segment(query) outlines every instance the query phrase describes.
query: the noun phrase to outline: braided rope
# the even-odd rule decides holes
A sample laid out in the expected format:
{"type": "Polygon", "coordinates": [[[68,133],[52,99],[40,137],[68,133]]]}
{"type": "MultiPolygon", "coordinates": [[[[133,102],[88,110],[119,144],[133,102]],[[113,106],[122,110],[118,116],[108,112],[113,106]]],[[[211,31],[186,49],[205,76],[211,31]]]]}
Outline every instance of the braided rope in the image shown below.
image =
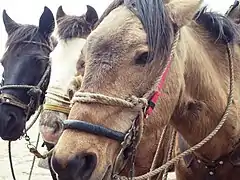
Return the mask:
{"type": "MultiPolygon", "coordinates": [[[[232,104],[233,98],[234,78],[233,61],[233,57],[231,49],[229,46],[228,42],[227,45],[227,51],[229,63],[229,67],[230,71],[229,74],[230,74],[229,93],[227,105],[222,118],[221,120],[214,130],[206,137],[200,142],[182,153],[177,156],[166,163],[160,167],[152,171],[140,176],[134,178],[134,180],[144,180],[150,177],[154,176],[158,174],[169,167],[177,162],[185,156],[190,154],[192,153],[203,146],[205,144],[211,140],[218,132],[226,121],[229,113],[230,112],[230,108],[232,104]]],[[[128,180],[128,178],[123,176],[119,177],[119,180],[128,180]]]]}
{"type": "MultiPolygon", "coordinates": [[[[43,108],[43,106],[41,105],[38,110],[36,115],[30,124],[27,126],[26,131],[26,132],[30,129],[32,129],[30,128],[34,125],[41,113],[43,108]]],[[[32,115],[32,117],[33,117],[33,116],[32,115]]]]}
{"type": "Polygon", "coordinates": [[[128,108],[132,108],[137,107],[141,108],[147,105],[148,101],[146,98],[138,98],[135,96],[131,96],[130,98],[124,99],[118,98],[96,93],[84,92],[76,92],[74,95],[74,96],[71,101],[71,103],[72,105],[77,102],[86,103],[97,103],[107,105],[115,106],[119,106],[128,108]],[[141,107],[138,106],[140,105],[141,107]]]}
{"type": "MultiPolygon", "coordinates": [[[[154,157],[150,170],[151,171],[153,171],[154,167],[155,168],[157,160],[159,154],[160,148],[163,142],[163,139],[166,133],[167,127],[169,126],[165,126],[161,134],[158,144],[154,157]]],[[[149,177],[148,180],[151,180],[151,177],[149,177]]]]}
{"type": "MultiPolygon", "coordinates": [[[[177,131],[175,130],[173,130],[173,131],[170,144],[169,151],[167,157],[167,161],[170,161],[172,157],[174,149],[175,142],[176,138],[177,131]]],[[[168,170],[168,169],[167,167],[164,171],[164,173],[162,179],[162,180],[167,180],[168,170]]],[[[161,178],[160,173],[157,179],[158,180],[160,180],[161,178]]]]}

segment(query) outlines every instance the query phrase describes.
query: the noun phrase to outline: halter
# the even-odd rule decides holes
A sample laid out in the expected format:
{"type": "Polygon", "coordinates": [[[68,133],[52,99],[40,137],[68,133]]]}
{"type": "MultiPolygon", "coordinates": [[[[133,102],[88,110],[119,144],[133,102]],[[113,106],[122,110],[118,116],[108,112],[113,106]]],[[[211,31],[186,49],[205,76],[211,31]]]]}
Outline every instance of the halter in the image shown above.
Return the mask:
{"type": "MultiPolygon", "coordinates": [[[[44,110],[49,110],[63,113],[67,115],[68,116],[70,112],[71,108],[70,109],[70,104],[71,106],[69,96],[66,95],[61,92],[59,92],[56,88],[52,87],[53,88],[48,88],[45,97],[49,98],[50,99],[54,101],[52,102],[46,102],[43,107],[44,110]]],[[[76,76],[72,79],[71,83],[74,87],[74,89],[79,89],[80,85],[81,87],[82,82],[81,78],[78,77],[80,76],[76,76]]]]}
{"type": "MultiPolygon", "coordinates": [[[[42,89],[47,86],[48,78],[50,76],[51,68],[51,62],[49,57],[43,57],[43,59],[47,59],[49,60],[47,64],[47,66],[42,77],[37,85],[38,86],[28,85],[4,85],[4,81],[3,79],[2,86],[3,87],[0,87],[1,94],[0,95],[0,99],[1,103],[9,104],[20,108],[23,109],[26,115],[26,121],[30,118],[31,114],[31,112],[35,111],[39,106],[40,105],[40,101],[41,95],[45,92],[42,92],[42,89]],[[23,102],[18,98],[14,96],[7,93],[1,93],[3,92],[1,91],[7,89],[24,89],[28,90],[27,93],[29,95],[30,99],[29,103],[27,104],[23,102]]],[[[46,48],[51,52],[52,50],[49,46],[43,43],[31,41],[24,41],[20,43],[33,44],[45,47],[46,48]]]]}

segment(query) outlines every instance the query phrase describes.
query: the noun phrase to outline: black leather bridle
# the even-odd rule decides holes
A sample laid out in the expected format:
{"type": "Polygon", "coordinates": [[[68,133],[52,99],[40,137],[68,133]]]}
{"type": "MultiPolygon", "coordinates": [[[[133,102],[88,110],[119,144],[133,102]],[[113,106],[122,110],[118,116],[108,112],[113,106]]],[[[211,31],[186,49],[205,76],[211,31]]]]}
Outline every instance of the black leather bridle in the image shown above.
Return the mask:
{"type": "MultiPolygon", "coordinates": [[[[43,57],[40,58],[48,61],[47,66],[42,77],[39,82],[36,86],[30,85],[4,85],[4,79],[3,77],[0,89],[0,102],[4,104],[9,104],[20,108],[23,109],[26,115],[26,122],[30,117],[40,105],[41,103],[41,99],[44,94],[44,90],[47,86],[50,78],[51,68],[51,62],[49,56],[43,57]],[[7,93],[3,93],[3,89],[4,91],[6,89],[28,89],[27,93],[30,98],[30,100],[28,104],[26,104],[23,102],[18,98],[12,95],[7,93]]],[[[52,48],[44,43],[37,42],[31,41],[24,41],[20,43],[33,44],[38,45],[44,47],[49,50],[49,54],[52,50],[52,48]]]]}

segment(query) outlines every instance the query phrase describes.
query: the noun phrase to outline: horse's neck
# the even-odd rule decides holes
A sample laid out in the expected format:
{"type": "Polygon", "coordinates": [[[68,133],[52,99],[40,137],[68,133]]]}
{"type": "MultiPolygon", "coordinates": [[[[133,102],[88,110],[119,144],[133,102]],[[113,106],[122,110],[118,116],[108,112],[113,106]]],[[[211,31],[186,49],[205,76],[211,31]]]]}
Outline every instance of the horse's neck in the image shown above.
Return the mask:
{"type": "MultiPolygon", "coordinates": [[[[144,130],[142,138],[138,148],[136,162],[136,173],[142,174],[148,172],[154,157],[161,134],[165,125],[169,122],[179,100],[179,94],[181,94],[182,87],[182,83],[184,80],[183,74],[184,72],[184,66],[181,60],[177,60],[173,59],[172,63],[171,68],[166,78],[163,90],[159,99],[153,112],[149,117],[149,118],[144,120],[144,130]],[[145,155],[144,162],[142,157],[144,157],[145,155]],[[147,157],[146,155],[147,152],[147,157]]],[[[166,134],[164,136],[163,141],[161,144],[159,155],[156,162],[157,166],[163,164],[164,160],[167,156],[170,140],[171,135],[172,137],[172,128],[167,130],[166,134]]],[[[186,55],[181,55],[182,57],[186,55]]]]}
{"type": "MultiPolygon", "coordinates": [[[[181,39],[179,48],[183,51],[182,53],[186,55],[184,59],[180,59],[185,66],[184,79],[184,87],[179,106],[177,107],[173,116],[173,123],[177,130],[182,134],[184,138],[190,145],[194,145],[206,137],[217,125],[221,119],[227,104],[229,81],[229,68],[226,50],[226,45],[214,44],[214,42],[207,32],[199,28],[195,29],[187,27],[182,29],[181,34],[181,39]]],[[[238,115],[240,104],[239,97],[240,84],[239,82],[240,78],[238,73],[240,69],[239,54],[235,53],[236,59],[234,60],[235,82],[235,89],[234,87],[235,95],[234,100],[236,100],[226,122],[222,128],[213,139],[198,151],[202,156],[215,159],[216,158],[231,151],[235,143],[239,140],[240,134],[240,125],[238,115]]],[[[234,51],[239,51],[238,47],[235,47],[234,51]]]]}
{"type": "Polygon", "coordinates": [[[49,86],[49,88],[55,88],[59,90],[62,90],[62,93],[66,93],[68,84],[74,75],[76,71],[76,64],[79,58],[81,51],[82,48],[85,42],[85,39],[79,38],[75,38],[70,40],[64,41],[66,40],[60,40],[57,46],[51,55],[52,59],[52,69],[50,81],[49,86]]]}

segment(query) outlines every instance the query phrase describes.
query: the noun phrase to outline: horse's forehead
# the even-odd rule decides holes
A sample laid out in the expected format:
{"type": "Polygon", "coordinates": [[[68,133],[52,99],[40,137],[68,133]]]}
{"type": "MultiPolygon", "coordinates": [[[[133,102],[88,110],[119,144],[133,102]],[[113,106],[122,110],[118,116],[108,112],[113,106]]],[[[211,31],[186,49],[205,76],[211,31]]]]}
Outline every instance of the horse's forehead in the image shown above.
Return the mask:
{"type": "Polygon", "coordinates": [[[123,5],[111,11],[108,16],[107,15],[94,31],[90,34],[88,39],[94,39],[99,38],[104,39],[109,39],[109,37],[115,37],[122,36],[124,39],[123,35],[128,35],[129,33],[133,33],[138,34],[138,29],[142,29],[142,25],[140,21],[135,14],[130,11],[126,6],[123,5]]]}
{"type": "Polygon", "coordinates": [[[98,26],[89,36],[87,40],[86,47],[88,53],[93,55],[93,59],[95,55],[101,55],[104,59],[103,55],[109,55],[109,52],[111,52],[112,56],[119,56],[123,57],[123,55],[134,50],[132,48],[137,46],[146,42],[146,34],[140,21],[135,14],[130,11],[126,6],[120,6],[109,13],[98,26]]]}

